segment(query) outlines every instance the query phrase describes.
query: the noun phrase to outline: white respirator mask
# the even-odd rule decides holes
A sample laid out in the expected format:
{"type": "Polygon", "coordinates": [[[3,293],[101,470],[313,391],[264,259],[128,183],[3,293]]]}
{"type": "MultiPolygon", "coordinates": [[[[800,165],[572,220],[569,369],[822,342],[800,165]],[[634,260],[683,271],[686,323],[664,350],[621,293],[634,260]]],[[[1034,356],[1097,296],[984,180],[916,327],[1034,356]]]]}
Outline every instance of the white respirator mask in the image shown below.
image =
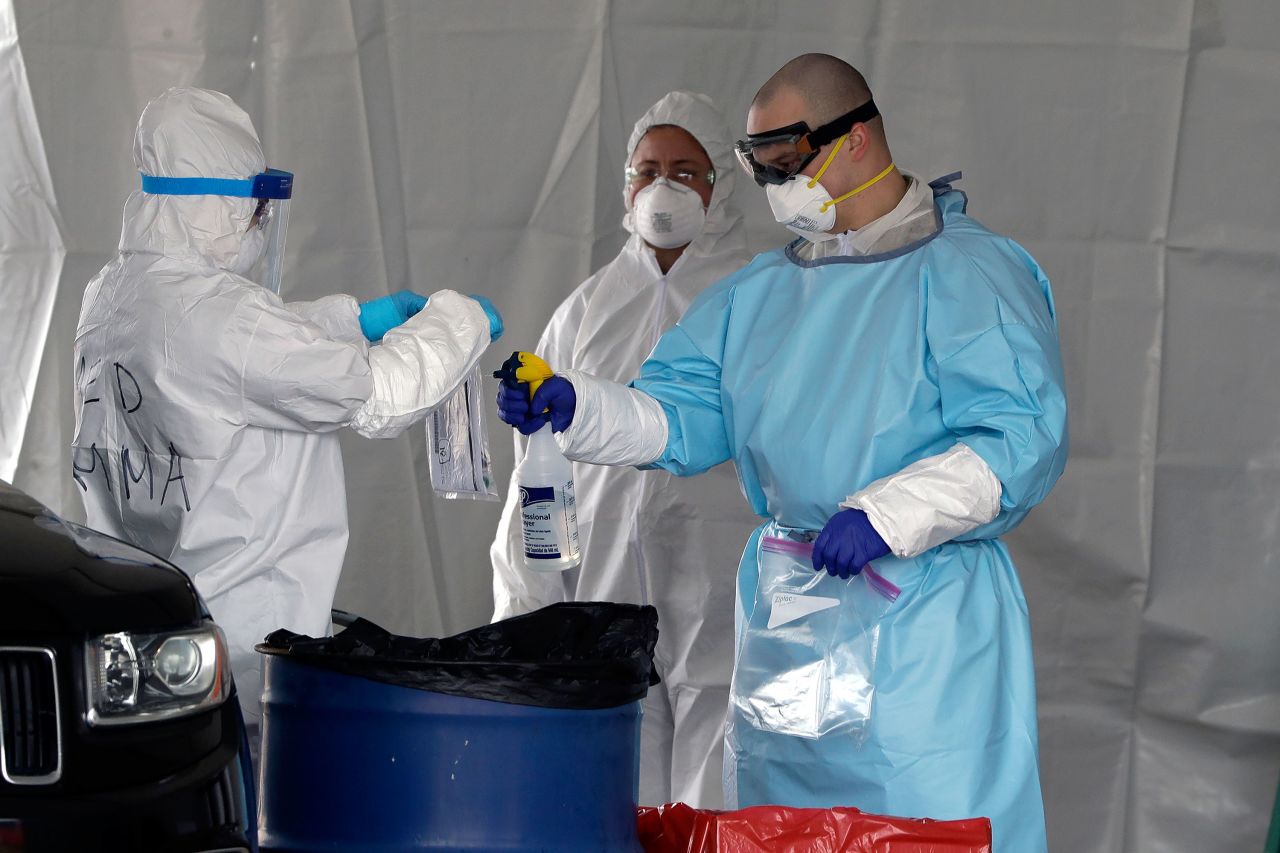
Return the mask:
{"type": "Polygon", "coordinates": [[[765,188],[768,201],[776,221],[798,235],[814,243],[824,242],[840,236],[830,231],[836,226],[836,205],[863,192],[889,175],[895,167],[892,162],[880,173],[866,182],[834,199],[819,181],[848,137],[847,133],[838,140],[822,166],[812,178],[797,174],[781,184],[768,184],[765,188]]]}
{"type": "Polygon", "coordinates": [[[765,187],[768,202],[776,221],[797,235],[816,243],[836,238],[838,235],[830,231],[836,224],[836,211],[830,195],[822,184],[803,176],[796,176],[781,184],[770,184],[765,187]]]}
{"type": "Polygon", "coordinates": [[[701,233],[706,219],[706,213],[701,197],[692,189],[677,183],[672,183],[663,176],[637,193],[632,206],[631,218],[634,229],[645,241],[656,248],[669,249],[687,245],[701,233]]]}

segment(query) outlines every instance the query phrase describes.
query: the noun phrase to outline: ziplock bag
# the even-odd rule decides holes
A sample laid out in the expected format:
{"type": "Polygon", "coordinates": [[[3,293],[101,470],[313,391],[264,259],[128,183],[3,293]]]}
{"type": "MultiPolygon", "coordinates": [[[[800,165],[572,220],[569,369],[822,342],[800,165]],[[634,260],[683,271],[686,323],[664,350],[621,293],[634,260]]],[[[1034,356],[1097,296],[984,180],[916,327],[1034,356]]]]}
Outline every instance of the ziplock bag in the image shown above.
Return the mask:
{"type": "Polygon", "coordinates": [[[811,568],[812,543],[763,536],[759,548],[759,574],[754,608],[744,630],[731,685],[731,710],[759,730],[811,739],[837,734],[862,738],[869,722],[874,691],[874,670],[881,619],[901,591],[869,565],[858,575],[842,580],[811,568]]]}
{"type": "Polygon", "coordinates": [[[457,391],[431,413],[427,421],[427,442],[432,486],[437,495],[450,499],[499,500],[491,469],[488,437],[484,417],[484,402],[481,372],[477,364],[457,391]]]}

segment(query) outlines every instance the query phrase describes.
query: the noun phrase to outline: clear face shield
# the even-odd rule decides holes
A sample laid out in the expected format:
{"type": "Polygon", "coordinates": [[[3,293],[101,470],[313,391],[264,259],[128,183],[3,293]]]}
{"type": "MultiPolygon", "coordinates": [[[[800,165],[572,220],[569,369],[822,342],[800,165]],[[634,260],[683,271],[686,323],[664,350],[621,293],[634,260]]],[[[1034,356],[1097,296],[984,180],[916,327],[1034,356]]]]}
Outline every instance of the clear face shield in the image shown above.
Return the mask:
{"type": "Polygon", "coordinates": [[[281,274],[288,224],[293,174],[277,170],[269,170],[254,178],[254,197],[258,202],[250,227],[259,229],[263,234],[264,244],[262,252],[249,277],[277,294],[281,293],[281,274]]]}
{"type": "Polygon", "coordinates": [[[281,274],[289,214],[289,203],[292,193],[293,173],[281,170],[269,169],[248,179],[196,178],[185,178],[142,175],[142,191],[151,194],[180,195],[217,195],[257,200],[246,238],[262,244],[262,251],[246,276],[279,294],[281,287],[281,274]]]}

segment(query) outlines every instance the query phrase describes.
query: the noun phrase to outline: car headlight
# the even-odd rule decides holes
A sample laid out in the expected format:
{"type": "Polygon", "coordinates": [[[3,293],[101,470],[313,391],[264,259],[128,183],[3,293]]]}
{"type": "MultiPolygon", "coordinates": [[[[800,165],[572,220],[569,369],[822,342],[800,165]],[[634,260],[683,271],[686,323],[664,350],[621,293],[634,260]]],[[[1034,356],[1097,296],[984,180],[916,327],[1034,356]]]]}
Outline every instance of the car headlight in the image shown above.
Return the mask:
{"type": "Polygon", "coordinates": [[[90,725],[106,726],[170,719],[200,712],[223,702],[231,691],[231,679],[226,641],[220,629],[211,623],[200,629],[154,634],[114,633],[92,639],[86,647],[87,720],[90,725]]]}

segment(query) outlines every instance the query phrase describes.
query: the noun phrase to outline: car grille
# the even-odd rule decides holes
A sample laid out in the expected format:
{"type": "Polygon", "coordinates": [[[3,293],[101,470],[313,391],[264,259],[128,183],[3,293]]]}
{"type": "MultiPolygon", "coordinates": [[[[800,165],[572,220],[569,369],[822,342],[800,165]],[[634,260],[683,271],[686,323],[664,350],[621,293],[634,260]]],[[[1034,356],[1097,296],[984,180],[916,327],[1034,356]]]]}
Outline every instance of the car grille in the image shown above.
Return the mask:
{"type": "Polygon", "coordinates": [[[51,649],[27,647],[0,647],[0,774],[6,782],[18,785],[37,785],[55,783],[61,776],[61,748],[58,698],[54,653],[51,649]]]}
{"type": "MultiPolygon", "coordinates": [[[[244,808],[236,809],[236,787],[233,783],[228,769],[224,767],[207,791],[208,825],[215,827],[237,827],[237,815],[244,808]]],[[[231,765],[238,770],[238,764],[231,765]]]]}

